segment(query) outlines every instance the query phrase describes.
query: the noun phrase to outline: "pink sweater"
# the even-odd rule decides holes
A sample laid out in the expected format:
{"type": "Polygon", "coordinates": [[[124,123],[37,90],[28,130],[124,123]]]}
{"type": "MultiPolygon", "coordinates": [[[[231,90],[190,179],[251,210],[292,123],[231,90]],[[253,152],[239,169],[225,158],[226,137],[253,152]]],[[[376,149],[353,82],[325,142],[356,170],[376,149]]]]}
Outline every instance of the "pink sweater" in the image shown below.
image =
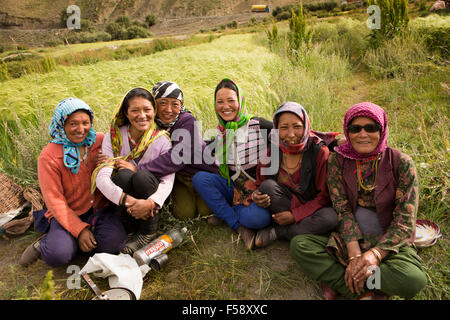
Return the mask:
{"type": "MultiPolygon", "coordinates": [[[[108,200],[118,205],[123,191],[120,187],[113,183],[111,176],[113,170],[112,168],[104,167],[99,172],[96,179],[96,184],[98,188],[108,200]]],[[[130,160],[140,171],[144,165],[152,161],[162,154],[168,152],[171,148],[171,141],[165,136],[160,136],[145,151],[138,164],[134,160],[130,160]]],[[[170,194],[172,190],[175,177],[175,173],[172,173],[160,178],[160,183],[156,192],[148,197],[151,199],[161,208],[167,198],[170,194]]],[[[127,132],[127,126],[122,126],[120,129],[123,139],[120,155],[125,156],[131,152],[127,132]]],[[[110,158],[114,157],[111,141],[110,133],[107,133],[103,141],[102,153],[110,158]]]]}
{"type": "Polygon", "coordinates": [[[91,207],[100,208],[104,203],[101,193],[97,191],[92,196],[90,192],[91,175],[96,165],[96,157],[101,147],[104,135],[101,133],[97,133],[96,141],[89,149],[88,153],[87,164],[84,161],[80,166],[78,174],[74,174],[63,164],[63,146],[59,144],[49,143],[41,152],[38,161],[38,176],[40,188],[47,208],[48,209],[44,216],[50,219],[54,217],[62,226],[76,238],[83,229],[89,225],[81,220],[79,216],[87,212],[91,207]]]}

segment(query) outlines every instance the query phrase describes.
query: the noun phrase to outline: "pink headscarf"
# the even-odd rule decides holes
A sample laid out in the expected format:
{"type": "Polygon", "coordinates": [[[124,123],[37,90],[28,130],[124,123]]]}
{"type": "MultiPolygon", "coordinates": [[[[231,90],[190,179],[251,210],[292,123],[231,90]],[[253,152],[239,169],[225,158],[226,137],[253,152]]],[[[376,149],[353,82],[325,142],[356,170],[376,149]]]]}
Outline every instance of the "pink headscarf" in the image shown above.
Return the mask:
{"type": "Polygon", "coordinates": [[[334,148],[335,151],[345,157],[356,160],[366,160],[371,158],[384,151],[387,147],[388,123],[385,111],[377,105],[369,102],[362,102],[351,107],[346,113],[344,119],[344,132],[347,142],[344,144],[334,148]],[[375,150],[368,154],[361,154],[356,151],[351,144],[347,129],[350,122],[357,117],[367,117],[372,119],[381,126],[380,139],[378,145],[375,150]]]}

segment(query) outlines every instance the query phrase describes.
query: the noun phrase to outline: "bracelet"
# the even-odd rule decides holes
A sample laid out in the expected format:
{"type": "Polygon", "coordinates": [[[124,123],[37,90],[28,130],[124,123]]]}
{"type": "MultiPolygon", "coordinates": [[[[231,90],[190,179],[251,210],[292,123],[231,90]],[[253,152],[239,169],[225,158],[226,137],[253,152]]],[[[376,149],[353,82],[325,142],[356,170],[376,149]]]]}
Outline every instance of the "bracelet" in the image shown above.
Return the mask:
{"type": "Polygon", "coordinates": [[[348,262],[349,260],[349,262],[359,257],[361,257],[361,254],[357,254],[356,256],[350,257],[349,258],[348,262]]]}
{"type": "Polygon", "coordinates": [[[127,195],[128,194],[124,193],[124,198],[123,196],[122,203],[119,205],[124,206],[126,201],[127,195]]]}
{"type": "Polygon", "coordinates": [[[369,250],[373,253],[374,253],[374,254],[378,260],[380,264],[382,260],[382,258],[381,253],[374,247],[369,250]]]}

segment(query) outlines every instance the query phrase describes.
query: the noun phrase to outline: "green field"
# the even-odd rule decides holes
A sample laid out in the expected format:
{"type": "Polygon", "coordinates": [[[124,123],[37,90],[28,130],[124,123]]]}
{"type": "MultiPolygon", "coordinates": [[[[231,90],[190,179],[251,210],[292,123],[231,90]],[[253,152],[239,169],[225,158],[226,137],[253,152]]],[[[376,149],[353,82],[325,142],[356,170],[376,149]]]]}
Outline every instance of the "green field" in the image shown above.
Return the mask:
{"type": "MultiPolygon", "coordinates": [[[[136,86],[150,88],[159,80],[170,80],[179,84],[185,95],[185,105],[202,123],[203,132],[215,128],[216,118],[213,109],[213,92],[216,84],[225,76],[234,79],[245,92],[249,113],[269,119],[277,106],[286,100],[297,101],[308,110],[314,130],[342,132],[342,121],[346,110],[356,102],[371,101],[380,105],[387,111],[390,129],[389,144],[410,154],[418,167],[421,189],[420,205],[418,217],[431,219],[440,225],[443,236],[433,247],[418,249],[429,277],[429,284],[415,299],[449,299],[449,249],[448,232],[450,172],[449,157],[449,63],[438,59],[435,53],[429,51],[413,32],[401,42],[393,43],[372,54],[366,53],[363,46],[367,34],[364,21],[344,18],[315,24],[312,49],[295,64],[278,51],[270,51],[264,32],[224,35],[211,42],[173,49],[123,61],[104,61],[84,66],[57,66],[55,71],[43,74],[32,74],[0,83],[0,114],[2,118],[0,168],[22,185],[37,186],[36,161],[40,150],[49,140],[48,123],[56,103],[65,97],[76,96],[91,105],[96,115],[94,126],[98,131],[106,131],[113,110],[127,91],[136,86]],[[409,50],[415,42],[414,51],[409,50]]],[[[170,253],[169,263],[162,272],[149,274],[144,280],[142,299],[320,299],[319,285],[307,279],[289,256],[287,243],[279,243],[270,248],[248,252],[226,226],[211,227],[203,220],[197,219],[186,223],[190,231],[187,241],[179,248],[170,253]]],[[[0,299],[40,299],[43,291],[41,284],[49,268],[40,260],[30,269],[21,268],[17,262],[23,250],[38,234],[30,229],[25,235],[1,241],[0,252],[0,299]]],[[[86,299],[92,296],[84,286],[82,290],[66,290],[66,268],[55,268],[55,296],[64,299],[86,299]]],[[[428,17],[423,24],[440,24],[448,29],[450,22],[446,17],[428,17]]],[[[183,225],[168,215],[164,220],[164,228],[183,225]]],[[[82,267],[86,261],[81,259],[76,262],[82,267]]],[[[98,280],[104,290],[107,282],[98,280]]],[[[286,31],[281,24],[281,33],[286,31]]]]}

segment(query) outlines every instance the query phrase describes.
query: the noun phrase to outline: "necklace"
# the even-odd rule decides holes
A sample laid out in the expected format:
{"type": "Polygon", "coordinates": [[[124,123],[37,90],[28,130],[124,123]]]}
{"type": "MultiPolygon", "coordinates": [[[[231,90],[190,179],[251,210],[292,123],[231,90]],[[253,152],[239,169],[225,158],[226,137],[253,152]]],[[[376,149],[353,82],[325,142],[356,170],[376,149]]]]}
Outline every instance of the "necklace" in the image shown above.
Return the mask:
{"type": "MultiPolygon", "coordinates": [[[[358,160],[356,160],[357,173],[359,186],[363,189],[367,191],[371,191],[375,189],[376,185],[376,179],[378,167],[378,164],[380,156],[376,156],[376,160],[374,166],[375,167],[374,169],[375,175],[373,184],[370,186],[365,186],[363,180],[361,169],[361,164],[362,164],[367,161],[361,162],[358,160]]],[[[370,159],[368,160],[372,160],[374,159],[370,159]]]]}
{"type": "Polygon", "coordinates": [[[295,166],[294,167],[290,167],[287,165],[287,161],[285,157],[283,155],[283,161],[286,168],[286,169],[291,170],[298,168],[300,164],[302,157],[299,157],[299,158],[295,166]]]}
{"type": "Polygon", "coordinates": [[[85,146],[85,150],[84,154],[81,158],[80,161],[81,159],[81,163],[82,162],[87,160],[88,152],[88,148],[89,147],[85,146]]]}

